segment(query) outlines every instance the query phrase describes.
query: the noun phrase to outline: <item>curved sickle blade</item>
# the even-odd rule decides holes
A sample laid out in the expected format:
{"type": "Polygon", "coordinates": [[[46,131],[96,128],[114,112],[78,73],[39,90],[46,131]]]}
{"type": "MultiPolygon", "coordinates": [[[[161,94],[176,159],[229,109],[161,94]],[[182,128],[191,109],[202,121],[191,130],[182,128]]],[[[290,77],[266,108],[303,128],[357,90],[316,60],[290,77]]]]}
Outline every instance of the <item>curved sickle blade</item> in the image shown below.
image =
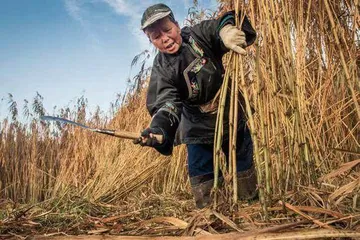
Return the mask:
{"type": "Polygon", "coordinates": [[[140,135],[140,134],[132,132],[123,131],[117,130],[101,129],[95,128],[91,128],[85,125],[69,120],[62,118],[50,116],[41,116],[41,120],[52,121],[56,121],[74,125],[87,129],[91,131],[108,135],[121,138],[130,139],[139,139],[140,135]]]}
{"type": "Polygon", "coordinates": [[[41,120],[50,121],[55,121],[71,124],[87,129],[93,131],[98,131],[98,129],[91,128],[85,125],[69,120],[62,118],[50,116],[40,116],[41,120]]]}

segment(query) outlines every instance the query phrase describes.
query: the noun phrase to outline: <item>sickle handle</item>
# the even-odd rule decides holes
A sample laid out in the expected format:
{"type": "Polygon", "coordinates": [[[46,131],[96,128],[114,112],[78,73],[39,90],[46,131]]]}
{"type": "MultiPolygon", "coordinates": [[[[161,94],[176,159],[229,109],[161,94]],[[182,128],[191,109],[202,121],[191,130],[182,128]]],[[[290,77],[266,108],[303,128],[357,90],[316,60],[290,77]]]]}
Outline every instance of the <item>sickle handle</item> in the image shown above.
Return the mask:
{"type": "Polygon", "coordinates": [[[139,139],[140,135],[139,133],[124,131],[119,130],[115,130],[114,132],[114,136],[121,138],[130,139],[134,139],[132,140],[139,139]]]}
{"type": "MultiPolygon", "coordinates": [[[[142,138],[139,133],[125,131],[119,130],[98,129],[96,129],[96,130],[96,131],[101,133],[117,137],[122,138],[135,140],[137,139],[141,141],[141,137],[142,138]]],[[[151,136],[155,137],[160,144],[163,143],[163,136],[159,134],[152,134],[151,136]]]]}

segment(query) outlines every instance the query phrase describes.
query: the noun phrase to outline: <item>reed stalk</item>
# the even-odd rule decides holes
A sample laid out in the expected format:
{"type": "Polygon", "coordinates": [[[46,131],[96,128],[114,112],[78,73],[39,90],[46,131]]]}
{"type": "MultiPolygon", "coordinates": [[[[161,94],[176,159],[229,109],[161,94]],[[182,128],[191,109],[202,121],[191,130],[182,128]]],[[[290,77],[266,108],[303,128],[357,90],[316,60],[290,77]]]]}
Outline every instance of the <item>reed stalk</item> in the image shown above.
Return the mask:
{"type": "MultiPolygon", "coordinates": [[[[214,139],[214,150],[213,154],[214,164],[214,193],[215,191],[214,200],[214,207],[216,207],[217,203],[217,198],[216,194],[218,187],[219,170],[220,166],[219,162],[220,162],[221,149],[222,145],[223,127],[223,122],[225,106],[227,93],[228,84],[231,72],[228,68],[225,73],[225,74],[222,86],[220,92],[219,101],[219,105],[217,115],[214,139]]],[[[233,53],[231,53],[229,59],[229,63],[233,57],[233,53]]]]}

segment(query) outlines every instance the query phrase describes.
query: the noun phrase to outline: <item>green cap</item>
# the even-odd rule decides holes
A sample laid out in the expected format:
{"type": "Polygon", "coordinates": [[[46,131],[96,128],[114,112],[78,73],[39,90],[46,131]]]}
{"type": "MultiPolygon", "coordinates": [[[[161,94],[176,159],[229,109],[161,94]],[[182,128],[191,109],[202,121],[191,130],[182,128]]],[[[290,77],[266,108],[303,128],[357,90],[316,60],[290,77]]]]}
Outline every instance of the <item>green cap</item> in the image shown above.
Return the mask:
{"type": "Polygon", "coordinates": [[[149,7],[144,11],[141,21],[141,30],[143,30],[147,27],[159,20],[167,16],[168,16],[173,19],[174,19],[174,16],[172,11],[167,5],[160,3],[161,4],[156,4],[149,7]]]}

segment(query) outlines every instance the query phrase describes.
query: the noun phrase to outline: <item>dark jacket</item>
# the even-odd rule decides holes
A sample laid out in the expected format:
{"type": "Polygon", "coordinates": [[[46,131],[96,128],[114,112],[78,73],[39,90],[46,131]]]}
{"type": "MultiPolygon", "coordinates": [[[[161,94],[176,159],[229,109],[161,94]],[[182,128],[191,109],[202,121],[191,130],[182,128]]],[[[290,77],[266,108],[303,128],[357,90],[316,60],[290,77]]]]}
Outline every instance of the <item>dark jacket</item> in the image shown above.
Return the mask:
{"type": "MultiPolygon", "coordinates": [[[[206,20],[192,27],[185,27],[181,30],[181,34],[183,42],[179,50],[176,54],[167,54],[159,52],[154,60],[147,96],[147,107],[149,112],[152,117],[150,127],[159,127],[164,133],[166,141],[160,146],[156,147],[159,152],[166,155],[171,155],[176,133],[179,142],[189,144],[209,144],[213,142],[215,125],[217,114],[202,111],[198,106],[211,102],[221,87],[223,81],[224,69],[222,62],[223,55],[228,51],[223,44],[220,38],[219,33],[220,29],[225,25],[230,23],[234,25],[234,12],[229,12],[217,20],[206,20]]],[[[246,33],[246,41],[248,46],[255,42],[256,34],[246,16],[241,29],[246,33]]],[[[243,118],[243,112],[239,111],[239,119],[243,118]]],[[[227,134],[227,127],[224,126],[224,133],[227,134]]],[[[227,114],[223,119],[228,119],[227,114]]],[[[225,109],[225,113],[229,112],[225,109]]]]}

